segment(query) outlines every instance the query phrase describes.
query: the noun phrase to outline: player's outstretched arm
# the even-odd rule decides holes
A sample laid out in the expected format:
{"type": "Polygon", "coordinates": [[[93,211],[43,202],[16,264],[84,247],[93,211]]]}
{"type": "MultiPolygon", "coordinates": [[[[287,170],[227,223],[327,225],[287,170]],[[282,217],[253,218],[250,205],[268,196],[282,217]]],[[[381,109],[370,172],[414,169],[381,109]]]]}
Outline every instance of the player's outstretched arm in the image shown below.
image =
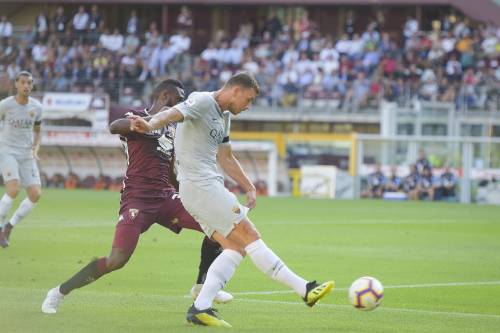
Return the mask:
{"type": "Polygon", "coordinates": [[[32,145],[33,157],[37,160],[39,160],[38,152],[39,152],[41,141],[41,125],[36,123],[33,129],[34,133],[33,147],[32,145]]]}
{"type": "Polygon", "coordinates": [[[183,122],[184,118],[183,114],[175,108],[171,108],[160,112],[156,114],[147,122],[143,118],[136,116],[131,117],[131,123],[130,130],[142,133],[146,133],[154,130],[159,129],[171,123],[178,122],[183,122]]]}
{"type": "Polygon", "coordinates": [[[256,205],[256,191],[255,187],[247,175],[242,168],[239,162],[234,155],[230,144],[220,144],[217,155],[217,160],[224,172],[232,178],[245,190],[247,198],[247,206],[250,208],[254,208],[256,205]]]}
{"type": "MultiPolygon", "coordinates": [[[[132,116],[131,112],[130,114],[127,114],[127,118],[118,119],[112,122],[109,126],[110,133],[113,134],[126,135],[131,133],[132,132],[131,127],[131,121],[130,117],[132,116]]],[[[151,119],[151,117],[146,117],[143,119],[147,120],[151,119]]]]}

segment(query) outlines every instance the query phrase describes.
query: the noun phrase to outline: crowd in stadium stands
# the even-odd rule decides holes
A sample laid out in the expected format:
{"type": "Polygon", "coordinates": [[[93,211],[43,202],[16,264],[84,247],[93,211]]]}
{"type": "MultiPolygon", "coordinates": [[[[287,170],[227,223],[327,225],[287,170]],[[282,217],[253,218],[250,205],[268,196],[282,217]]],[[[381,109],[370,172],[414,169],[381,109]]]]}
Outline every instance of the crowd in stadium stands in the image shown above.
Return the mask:
{"type": "MultiPolygon", "coordinates": [[[[114,178],[106,175],[99,175],[98,177],[91,175],[84,177],[80,177],[76,174],[72,172],[66,175],[56,173],[49,177],[44,171],[40,173],[43,188],[78,189],[106,190],[117,191],[121,191],[124,177],[118,177],[114,178]]],[[[258,195],[266,196],[268,194],[267,189],[267,184],[263,181],[257,181],[254,183],[258,195]]],[[[234,182],[227,180],[226,183],[226,187],[232,192],[238,194],[243,194],[246,192],[234,182]]],[[[0,174],[0,186],[4,184],[0,174]]]]}
{"type": "Polygon", "coordinates": [[[444,168],[440,175],[434,175],[432,167],[423,150],[419,151],[419,158],[416,162],[410,166],[410,173],[404,177],[397,176],[397,167],[392,166],[390,174],[387,178],[382,171],[381,166],[377,164],[373,173],[369,175],[367,189],[362,193],[362,197],[369,198],[403,199],[420,200],[437,200],[456,201],[456,194],[457,178],[453,171],[448,167],[444,168]]]}
{"type": "Polygon", "coordinates": [[[347,17],[343,35],[337,36],[321,34],[315,22],[309,20],[307,13],[290,25],[284,25],[273,11],[262,30],[243,23],[235,35],[228,31],[219,31],[199,55],[190,53],[191,40],[189,34],[193,19],[188,8],[184,6],[178,18],[176,32],[169,36],[161,35],[155,22],[150,23],[147,31],[140,31],[141,18],[132,10],[124,32],[108,26],[101,16],[97,4],[88,8],[80,6],[77,13],[65,13],[63,7],[59,7],[55,16],[49,18],[42,13],[38,16],[31,31],[14,39],[12,25],[3,15],[0,22],[0,65],[5,78],[10,79],[21,69],[30,70],[38,80],[43,91],[96,91],[109,93],[112,100],[129,103],[136,97],[146,97],[153,81],[167,75],[182,79],[190,90],[215,90],[236,71],[245,70],[254,74],[263,88],[259,103],[263,105],[294,106],[304,101],[321,102],[347,111],[372,106],[376,107],[382,99],[404,103],[416,100],[438,101],[454,103],[459,108],[496,109],[500,103],[500,68],[498,56],[500,52],[500,29],[491,25],[474,23],[465,18],[450,15],[432,23],[431,31],[422,31],[417,20],[408,18],[400,36],[393,36],[383,30],[383,18],[373,21],[362,31],[354,31],[355,16],[347,17]]]}
{"type": "Polygon", "coordinates": [[[42,186],[46,188],[74,189],[78,188],[87,189],[120,191],[122,188],[123,177],[112,178],[112,177],[104,175],[100,175],[97,177],[91,175],[81,178],[76,174],[71,172],[67,175],[63,175],[58,172],[50,177],[42,171],[40,175],[41,176],[42,186]]]}

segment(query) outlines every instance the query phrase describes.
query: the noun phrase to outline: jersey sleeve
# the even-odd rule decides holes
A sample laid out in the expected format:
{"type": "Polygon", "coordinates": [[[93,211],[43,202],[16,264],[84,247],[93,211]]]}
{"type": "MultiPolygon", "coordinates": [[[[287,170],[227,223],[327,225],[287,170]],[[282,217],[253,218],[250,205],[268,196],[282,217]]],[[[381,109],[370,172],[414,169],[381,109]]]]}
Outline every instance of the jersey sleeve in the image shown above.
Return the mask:
{"type": "Polygon", "coordinates": [[[208,100],[207,102],[208,97],[198,93],[192,93],[187,100],[176,105],[174,108],[181,112],[185,120],[193,120],[201,118],[203,115],[203,109],[207,106],[208,100]]]}
{"type": "Polygon", "coordinates": [[[37,104],[35,120],[35,125],[40,125],[42,121],[42,104],[38,102],[37,104]]]}
{"type": "Polygon", "coordinates": [[[4,99],[0,101],[0,120],[3,120],[4,116],[5,118],[6,108],[6,99],[4,99]]]}
{"type": "Polygon", "coordinates": [[[230,114],[229,112],[225,112],[224,115],[225,128],[224,129],[224,135],[222,143],[229,143],[230,139],[230,133],[231,119],[230,114]]]}
{"type": "MultiPolygon", "coordinates": [[[[146,135],[136,132],[131,132],[127,134],[120,134],[120,140],[124,141],[131,140],[139,139],[144,137],[146,135]]],[[[134,115],[139,116],[145,118],[149,115],[148,114],[142,111],[130,109],[130,110],[124,113],[119,119],[126,119],[129,117],[134,115]]]]}

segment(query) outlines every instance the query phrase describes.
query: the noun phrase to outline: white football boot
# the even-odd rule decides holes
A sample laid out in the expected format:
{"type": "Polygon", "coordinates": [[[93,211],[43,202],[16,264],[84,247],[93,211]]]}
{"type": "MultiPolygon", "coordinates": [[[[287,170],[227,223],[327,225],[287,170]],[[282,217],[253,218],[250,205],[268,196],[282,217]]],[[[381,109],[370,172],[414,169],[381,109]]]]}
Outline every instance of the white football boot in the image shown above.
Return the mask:
{"type": "Polygon", "coordinates": [[[41,309],[43,313],[50,314],[55,314],[57,311],[58,307],[64,299],[64,295],[59,291],[59,286],[56,287],[49,290],[45,299],[42,304],[42,305],[41,309]]]}
{"type": "MultiPolygon", "coordinates": [[[[220,290],[216,295],[213,302],[221,304],[226,303],[227,303],[233,300],[234,298],[231,294],[222,290],[220,290]]],[[[192,287],[191,291],[191,295],[193,300],[195,300],[200,292],[203,285],[204,284],[196,284],[192,287]]]]}

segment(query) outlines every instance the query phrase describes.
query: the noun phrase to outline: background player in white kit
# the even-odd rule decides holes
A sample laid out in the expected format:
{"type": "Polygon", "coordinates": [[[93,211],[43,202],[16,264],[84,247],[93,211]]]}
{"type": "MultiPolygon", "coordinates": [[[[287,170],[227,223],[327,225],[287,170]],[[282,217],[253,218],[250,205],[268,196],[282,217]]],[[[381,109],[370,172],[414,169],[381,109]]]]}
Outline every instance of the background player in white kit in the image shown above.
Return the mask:
{"type": "Polygon", "coordinates": [[[30,96],[33,86],[33,77],[29,72],[23,71],[16,75],[15,85],[17,94],[0,101],[0,120],[3,120],[3,127],[0,133],[0,167],[5,185],[5,193],[0,200],[0,222],[3,226],[0,232],[0,246],[5,247],[9,246],[9,238],[13,227],[25,217],[34,207],[41,195],[41,184],[39,172],[36,161],[38,160],[38,152],[40,145],[40,129],[42,113],[42,104],[30,96]],[[26,189],[27,197],[21,203],[12,216],[9,222],[5,222],[7,215],[22,186],[26,189]]]}
{"type": "Polygon", "coordinates": [[[262,240],[259,233],[247,216],[248,209],[256,206],[256,189],[233,155],[229,138],[230,128],[230,114],[236,115],[250,107],[259,92],[259,86],[253,77],[245,73],[240,73],[233,76],[218,92],[193,92],[186,101],[156,115],[148,122],[138,116],[132,120],[131,129],[144,133],[163,127],[168,123],[178,122],[174,145],[176,154],[180,197],[185,208],[199,223],[206,234],[220,243],[225,249],[209,268],[205,283],[198,297],[188,311],[187,320],[194,324],[212,326],[231,326],[217,316],[211,307],[216,294],[232,276],[246,253],[260,270],[272,278],[290,287],[303,298],[307,305],[312,306],[333,289],[334,284],[332,280],[319,285],[316,281],[309,282],[292,272],[284,263],[262,240]],[[246,191],[247,207],[241,205],[235,196],[224,187],[224,178],[217,167],[217,161],[225,173],[235,180],[246,191]]]}

